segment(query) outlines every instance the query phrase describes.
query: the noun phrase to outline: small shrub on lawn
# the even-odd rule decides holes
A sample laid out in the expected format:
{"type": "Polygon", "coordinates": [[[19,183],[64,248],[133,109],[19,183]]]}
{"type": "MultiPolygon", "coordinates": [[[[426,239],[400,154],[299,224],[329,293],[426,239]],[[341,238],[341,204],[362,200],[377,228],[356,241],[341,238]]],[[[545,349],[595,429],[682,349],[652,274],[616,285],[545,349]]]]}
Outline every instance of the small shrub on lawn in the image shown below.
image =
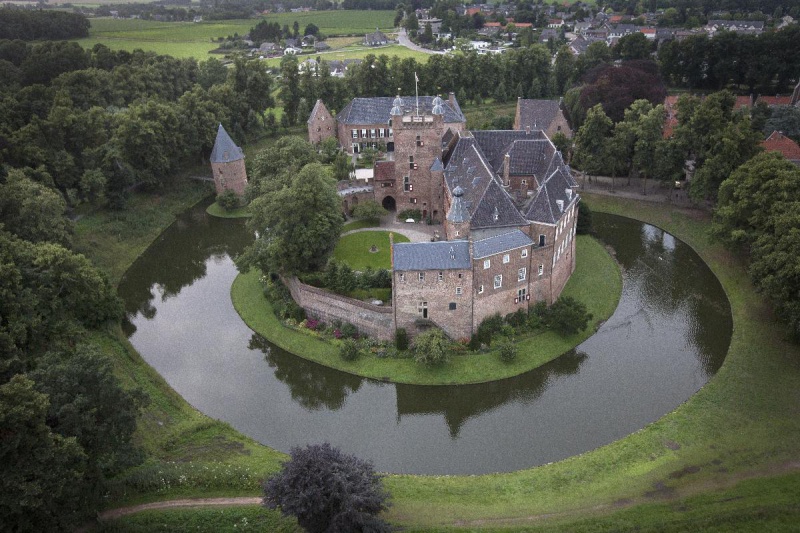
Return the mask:
{"type": "Polygon", "coordinates": [[[503,325],[503,317],[498,313],[495,314],[484,319],[481,323],[470,341],[470,348],[473,350],[478,350],[483,344],[490,345],[493,337],[500,332],[503,325]]]}
{"type": "Polygon", "coordinates": [[[360,354],[358,345],[356,341],[352,339],[346,339],[342,344],[340,351],[340,355],[343,360],[348,361],[352,361],[357,360],[360,354]]]}
{"type": "Polygon", "coordinates": [[[227,190],[220,194],[216,197],[216,201],[224,210],[229,212],[239,208],[241,204],[239,196],[235,192],[231,190],[227,190]]]}
{"type": "Polygon", "coordinates": [[[585,329],[592,318],[592,316],[587,310],[585,305],[571,297],[561,297],[551,306],[547,315],[547,322],[549,326],[562,335],[566,336],[574,334],[585,329]]]}
{"type": "Polygon", "coordinates": [[[409,338],[407,332],[405,328],[397,328],[395,332],[395,345],[396,349],[400,351],[404,351],[408,350],[409,344],[409,338]]]}
{"type": "Polygon", "coordinates": [[[505,363],[509,363],[513,362],[516,358],[518,354],[518,350],[516,346],[511,339],[506,340],[499,344],[499,349],[498,353],[501,361],[505,363]]]}
{"type": "Polygon", "coordinates": [[[433,328],[417,336],[414,342],[414,357],[416,362],[428,366],[437,366],[445,364],[449,361],[450,353],[450,342],[442,331],[442,330],[433,328]]]}

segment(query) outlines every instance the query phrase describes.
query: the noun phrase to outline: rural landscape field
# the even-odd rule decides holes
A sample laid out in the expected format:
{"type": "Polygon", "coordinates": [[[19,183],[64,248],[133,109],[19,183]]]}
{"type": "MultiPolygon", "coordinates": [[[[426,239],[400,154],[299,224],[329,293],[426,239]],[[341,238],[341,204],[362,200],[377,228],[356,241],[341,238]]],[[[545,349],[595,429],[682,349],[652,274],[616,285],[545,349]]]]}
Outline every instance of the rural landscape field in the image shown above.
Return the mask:
{"type": "MultiPolygon", "coordinates": [[[[113,50],[127,50],[140,49],[181,58],[192,57],[201,60],[208,58],[210,52],[218,47],[217,39],[235,35],[245,36],[260,19],[251,19],[198,22],[164,22],[134,19],[92,18],[89,37],[78,41],[83,47],[90,48],[100,42],[113,50]]],[[[379,28],[383,31],[391,31],[394,11],[336,11],[329,12],[283,13],[266,16],[262,19],[291,27],[296,20],[302,30],[309,23],[315,24],[325,36],[360,36],[379,28]]],[[[359,54],[331,54],[331,59],[356,58],[359,54]]],[[[382,48],[380,53],[403,53],[402,49],[393,48],[385,52],[382,48]]]]}

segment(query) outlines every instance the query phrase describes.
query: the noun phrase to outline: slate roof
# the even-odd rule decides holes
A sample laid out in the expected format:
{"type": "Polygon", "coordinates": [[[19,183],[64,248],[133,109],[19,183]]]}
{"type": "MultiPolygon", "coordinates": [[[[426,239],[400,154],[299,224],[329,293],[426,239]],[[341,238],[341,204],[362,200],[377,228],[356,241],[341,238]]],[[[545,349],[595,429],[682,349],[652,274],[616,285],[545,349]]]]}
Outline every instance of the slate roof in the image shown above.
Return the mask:
{"type": "Polygon", "coordinates": [[[211,153],[210,160],[213,163],[224,163],[244,159],[244,154],[241,148],[236,145],[225,130],[221,123],[218,130],[214,146],[211,153]]]}
{"type": "Polygon", "coordinates": [[[318,99],[316,102],[307,122],[309,124],[313,123],[314,116],[315,118],[322,108],[327,112],[327,109],[321,99],[318,99]]]}
{"type": "Polygon", "coordinates": [[[516,229],[506,233],[473,242],[473,255],[475,259],[479,259],[491,256],[497,254],[531,245],[533,242],[528,236],[519,229],[516,229]]]}
{"type": "Polygon", "coordinates": [[[576,185],[573,177],[562,169],[558,169],[542,183],[534,196],[525,209],[525,218],[531,221],[552,224],[556,224],[561,217],[562,212],[568,209],[573,202],[577,201],[578,195],[571,189],[576,185]],[[558,206],[558,200],[563,201],[563,211],[558,206]]]}
{"type": "Polygon", "coordinates": [[[467,240],[454,241],[425,242],[413,243],[396,243],[393,247],[393,270],[398,271],[448,270],[459,269],[471,269],[471,260],[469,254],[469,244],[467,240]]]}
{"type": "Polygon", "coordinates": [[[518,105],[520,114],[519,129],[524,131],[527,126],[534,130],[546,130],[558,116],[560,109],[559,102],[555,100],[531,99],[518,99],[518,105]]]}
{"type": "MultiPolygon", "coordinates": [[[[355,98],[336,116],[337,122],[345,124],[374,124],[388,122],[395,97],[375,97],[373,98],[355,98]]],[[[444,123],[457,123],[466,121],[457,103],[453,106],[448,100],[443,99],[444,123]]],[[[432,102],[435,97],[431,96],[419,96],[420,111],[430,114],[432,110],[432,102]]],[[[413,110],[416,105],[416,96],[403,96],[403,110],[413,110]]]]}

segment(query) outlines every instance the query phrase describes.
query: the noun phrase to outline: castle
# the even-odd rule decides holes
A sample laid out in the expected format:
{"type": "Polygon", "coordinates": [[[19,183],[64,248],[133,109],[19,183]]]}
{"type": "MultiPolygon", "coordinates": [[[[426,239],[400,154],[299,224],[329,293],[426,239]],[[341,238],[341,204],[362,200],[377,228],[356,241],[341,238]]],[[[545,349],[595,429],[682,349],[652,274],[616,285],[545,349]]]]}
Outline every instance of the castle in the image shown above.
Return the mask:
{"type": "Polygon", "coordinates": [[[443,223],[444,241],[394,244],[392,252],[392,327],[405,329],[412,335],[434,325],[455,339],[469,339],[483,319],[495,313],[508,314],[542,300],[551,304],[559,295],[575,268],[575,234],[578,200],[577,185],[561,155],[542,130],[466,131],[466,121],[452,93],[447,100],[437,97],[356,98],[334,119],[320,100],[308,120],[309,138],[314,143],[335,136],[346,151],[356,154],[366,146],[385,146],[387,157],[375,163],[371,196],[389,210],[418,209],[434,223],[443,223]]]}

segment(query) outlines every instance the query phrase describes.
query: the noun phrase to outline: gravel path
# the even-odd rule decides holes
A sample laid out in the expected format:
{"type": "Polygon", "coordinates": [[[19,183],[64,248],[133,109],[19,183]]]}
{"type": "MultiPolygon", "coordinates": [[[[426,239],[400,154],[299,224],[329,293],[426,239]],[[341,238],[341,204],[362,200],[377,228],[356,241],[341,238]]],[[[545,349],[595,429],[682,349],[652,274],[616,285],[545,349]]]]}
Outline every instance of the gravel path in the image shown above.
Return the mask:
{"type": "Polygon", "coordinates": [[[123,516],[134,514],[149,510],[175,508],[230,506],[261,505],[262,497],[237,497],[235,498],[205,498],[173,500],[154,502],[132,506],[118,508],[105,511],[99,513],[98,518],[100,521],[117,519],[123,516]]]}

